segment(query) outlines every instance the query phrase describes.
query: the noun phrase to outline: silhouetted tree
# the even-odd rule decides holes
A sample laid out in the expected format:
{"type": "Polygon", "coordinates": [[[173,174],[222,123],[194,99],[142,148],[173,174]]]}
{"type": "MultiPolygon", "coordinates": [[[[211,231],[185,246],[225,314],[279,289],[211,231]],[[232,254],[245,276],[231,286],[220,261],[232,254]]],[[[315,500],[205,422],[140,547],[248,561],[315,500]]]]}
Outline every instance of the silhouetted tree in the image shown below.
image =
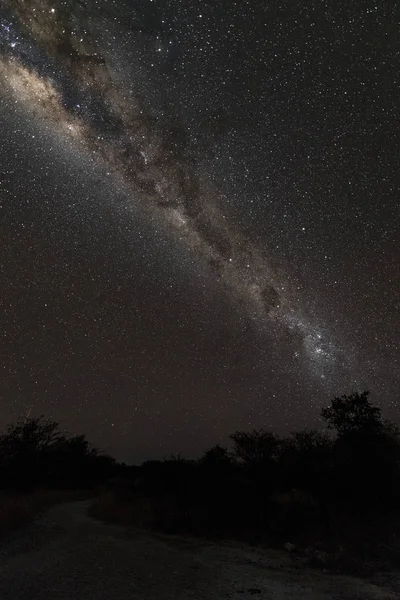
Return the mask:
{"type": "Polygon", "coordinates": [[[59,429],[58,423],[51,422],[41,416],[37,418],[20,419],[15,423],[9,425],[6,432],[0,436],[0,450],[4,484],[24,488],[28,488],[37,483],[43,470],[46,452],[54,445],[65,439],[59,429]]]}
{"type": "Polygon", "coordinates": [[[204,455],[199,459],[199,463],[204,466],[210,468],[218,468],[230,466],[232,463],[232,458],[229,453],[228,450],[220,445],[215,445],[204,453],[204,455]]]}
{"type": "Polygon", "coordinates": [[[327,422],[328,428],[336,430],[339,436],[351,433],[364,431],[377,432],[382,426],[381,409],[373,405],[368,401],[369,391],[365,391],[361,393],[356,392],[349,395],[343,395],[332,400],[330,407],[322,409],[321,414],[322,418],[327,422]]]}
{"type": "Polygon", "coordinates": [[[251,432],[241,432],[237,431],[230,436],[234,444],[233,452],[235,457],[245,464],[253,466],[265,465],[269,464],[277,459],[280,445],[280,441],[279,437],[272,433],[264,430],[254,430],[251,432]]]}
{"type": "Polygon", "coordinates": [[[337,438],[334,449],[335,468],[334,491],[337,501],[341,507],[359,512],[380,508],[389,507],[399,495],[400,453],[400,435],[394,425],[383,421],[380,409],[368,402],[369,391],[333,399],[330,407],[322,410],[321,415],[327,422],[329,427],[337,431],[337,438]]]}
{"type": "Polygon", "coordinates": [[[2,485],[28,490],[37,485],[46,485],[62,487],[90,485],[111,473],[115,462],[113,458],[99,453],[97,449],[90,447],[84,435],[69,437],[62,432],[58,423],[45,419],[43,415],[37,418],[21,419],[9,426],[6,432],[0,436],[0,464],[2,476],[2,485]]]}

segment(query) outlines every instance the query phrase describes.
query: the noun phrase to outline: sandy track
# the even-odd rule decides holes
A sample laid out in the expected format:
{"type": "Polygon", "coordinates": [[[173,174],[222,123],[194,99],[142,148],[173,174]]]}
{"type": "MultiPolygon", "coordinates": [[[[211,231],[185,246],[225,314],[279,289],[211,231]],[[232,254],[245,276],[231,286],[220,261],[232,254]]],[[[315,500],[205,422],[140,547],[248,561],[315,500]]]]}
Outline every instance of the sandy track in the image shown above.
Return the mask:
{"type": "Polygon", "coordinates": [[[395,581],[387,577],[385,584],[377,585],[354,578],[334,576],[302,567],[297,569],[288,555],[272,551],[261,551],[244,545],[207,543],[187,538],[163,536],[101,523],[87,516],[88,501],[64,504],[54,507],[26,529],[0,546],[0,600],[7,600],[183,600],[245,600],[257,598],[261,600],[392,600],[400,598],[399,580],[395,581]]]}

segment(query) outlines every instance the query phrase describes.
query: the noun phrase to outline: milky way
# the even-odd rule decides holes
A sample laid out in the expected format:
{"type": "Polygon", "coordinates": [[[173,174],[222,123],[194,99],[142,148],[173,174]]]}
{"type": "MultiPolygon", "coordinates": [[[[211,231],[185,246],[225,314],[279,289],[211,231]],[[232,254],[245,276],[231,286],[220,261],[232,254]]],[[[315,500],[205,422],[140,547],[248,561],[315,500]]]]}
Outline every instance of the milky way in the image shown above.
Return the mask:
{"type": "MultiPolygon", "coordinates": [[[[108,218],[103,204],[98,209],[112,236],[126,227],[127,237],[138,232],[120,210],[117,190],[122,189],[125,207],[140,212],[149,224],[159,224],[178,245],[181,257],[196,256],[209,274],[205,294],[221,287],[238,323],[231,328],[233,351],[216,339],[226,375],[214,374],[230,390],[239,360],[243,387],[259,379],[275,400],[280,378],[287,415],[294,388],[306,407],[308,394],[343,392],[376,382],[381,387],[396,380],[391,320],[396,303],[394,227],[396,220],[392,177],[388,133],[393,130],[390,80],[389,61],[369,44],[376,11],[381,28],[394,19],[388,10],[379,12],[375,4],[350,16],[325,6],[309,8],[269,7],[265,3],[220,5],[212,2],[134,2],[130,3],[35,0],[4,0],[0,9],[0,101],[32,122],[37,130],[52,134],[64,156],[64,164],[91,164],[101,175],[100,189],[107,190],[108,218]]],[[[68,191],[68,205],[84,218],[86,192],[75,202],[68,191]]],[[[33,194],[38,216],[42,209],[40,191],[33,194]]],[[[154,226],[152,246],[161,244],[160,231],[154,226]]],[[[207,325],[197,330],[196,349],[207,325]]],[[[132,331],[122,323],[121,329],[129,340],[132,331]]],[[[82,187],[90,178],[89,169],[82,176],[82,187]]],[[[119,253],[115,263],[131,261],[119,253]]],[[[2,174],[6,184],[15,169],[2,174]]],[[[232,384],[235,398],[244,392],[232,384]]],[[[54,197],[59,193],[59,181],[54,182],[54,197]]],[[[165,271],[171,268],[170,258],[165,257],[165,271]]],[[[191,274],[193,280],[199,277],[196,265],[191,274]]],[[[133,272],[140,260],[132,259],[133,272]]]]}
{"type": "Polygon", "coordinates": [[[84,13],[75,20],[65,8],[54,8],[54,2],[12,2],[12,18],[3,17],[1,26],[3,45],[1,73],[5,85],[18,101],[42,119],[49,119],[62,134],[72,136],[82,150],[102,158],[109,168],[122,175],[132,186],[133,191],[140,190],[146,202],[163,214],[163,218],[172,224],[182,238],[204,256],[230,292],[242,301],[245,309],[267,328],[271,321],[278,322],[299,340],[299,352],[304,353],[313,372],[322,379],[334,369],[336,360],[349,361],[348,357],[328,339],[319,326],[302,314],[301,299],[284,280],[283,274],[272,268],[269,261],[252,242],[231,225],[218,206],[218,191],[205,184],[199,175],[179,127],[164,130],[139,104],[127,99],[122,88],[118,87],[104,57],[91,40],[90,19],[84,13]]]}

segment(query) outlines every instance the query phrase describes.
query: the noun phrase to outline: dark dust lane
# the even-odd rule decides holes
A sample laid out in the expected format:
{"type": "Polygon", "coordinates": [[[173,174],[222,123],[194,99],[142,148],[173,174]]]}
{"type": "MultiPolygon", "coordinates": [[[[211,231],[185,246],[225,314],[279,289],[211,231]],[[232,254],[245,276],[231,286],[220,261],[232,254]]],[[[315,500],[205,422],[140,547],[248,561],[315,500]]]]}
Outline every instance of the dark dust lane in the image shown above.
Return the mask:
{"type": "Polygon", "coordinates": [[[218,599],[245,600],[256,597],[261,599],[292,600],[302,598],[314,600],[393,600],[398,597],[392,585],[378,585],[347,577],[335,577],[303,568],[295,568],[288,556],[272,551],[263,551],[241,545],[205,543],[190,539],[153,535],[95,521],[87,516],[88,501],[64,504],[53,508],[24,531],[1,545],[0,586],[0,600],[67,600],[121,600],[218,599]]]}

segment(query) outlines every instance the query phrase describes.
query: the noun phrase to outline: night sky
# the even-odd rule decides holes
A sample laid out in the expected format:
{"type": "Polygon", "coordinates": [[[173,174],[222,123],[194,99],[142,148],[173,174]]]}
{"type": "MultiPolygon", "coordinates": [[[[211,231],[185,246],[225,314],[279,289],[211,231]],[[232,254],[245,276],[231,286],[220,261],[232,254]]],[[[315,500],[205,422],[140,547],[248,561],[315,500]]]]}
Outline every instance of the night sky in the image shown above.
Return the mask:
{"type": "Polygon", "coordinates": [[[399,420],[400,340],[399,75],[400,64],[399,11],[394,2],[223,0],[1,0],[0,17],[0,356],[0,427],[22,415],[44,415],[60,422],[70,433],[85,433],[91,442],[127,463],[179,453],[189,457],[226,440],[232,431],[266,427],[285,434],[297,428],[320,426],[319,412],[334,396],[368,389],[387,417],[399,420]]]}

